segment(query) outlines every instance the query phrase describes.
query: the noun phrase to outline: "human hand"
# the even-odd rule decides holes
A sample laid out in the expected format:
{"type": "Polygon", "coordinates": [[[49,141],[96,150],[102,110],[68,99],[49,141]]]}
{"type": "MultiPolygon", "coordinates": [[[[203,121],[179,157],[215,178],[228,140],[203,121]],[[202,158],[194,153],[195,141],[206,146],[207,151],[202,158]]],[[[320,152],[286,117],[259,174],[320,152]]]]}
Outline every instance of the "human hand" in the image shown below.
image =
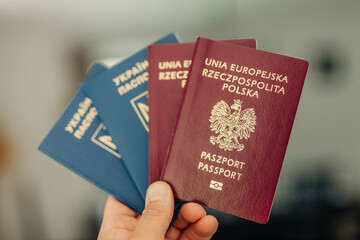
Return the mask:
{"type": "Polygon", "coordinates": [[[210,239],[217,229],[218,223],[216,219],[212,216],[206,215],[205,211],[199,204],[193,203],[185,203],[181,208],[179,214],[171,227],[169,228],[173,213],[174,205],[174,199],[172,191],[169,185],[164,182],[156,182],[149,186],[146,197],[145,211],[140,215],[110,195],[105,206],[103,220],[97,240],[189,240],[205,240],[210,239]]]}

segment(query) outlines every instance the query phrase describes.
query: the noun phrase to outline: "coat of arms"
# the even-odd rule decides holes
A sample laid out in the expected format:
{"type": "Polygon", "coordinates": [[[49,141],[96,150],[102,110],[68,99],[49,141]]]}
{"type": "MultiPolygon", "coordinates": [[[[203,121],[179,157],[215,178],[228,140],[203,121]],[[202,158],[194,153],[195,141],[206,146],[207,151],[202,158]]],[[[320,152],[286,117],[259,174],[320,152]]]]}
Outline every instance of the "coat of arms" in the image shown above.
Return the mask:
{"type": "Polygon", "coordinates": [[[255,131],[256,119],[255,112],[253,108],[249,108],[242,110],[242,101],[238,100],[234,100],[234,104],[230,106],[222,100],[213,107],[209,121],[211,122],[210,126],[211,130],[215,132],[219,136],[211,136],[210,141],[213,145],[218,144],[220,149],[232,151],[234,148],[238,151],[242,151],[245,146],[238,141],[244,138],[247,139],[250,137],[250,133],[255,131]],[[234,109],[233,113],[231,109],[234,109]]]}

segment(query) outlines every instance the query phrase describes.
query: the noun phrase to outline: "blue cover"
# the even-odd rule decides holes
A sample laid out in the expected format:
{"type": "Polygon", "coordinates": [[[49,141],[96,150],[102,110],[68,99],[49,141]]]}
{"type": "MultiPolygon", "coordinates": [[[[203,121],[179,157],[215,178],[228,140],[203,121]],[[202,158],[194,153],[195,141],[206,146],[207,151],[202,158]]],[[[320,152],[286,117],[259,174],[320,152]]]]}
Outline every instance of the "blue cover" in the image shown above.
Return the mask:
{"type": "MultiPolygon", "coordinates": [[[[101,74],[93,78],[89,81],[85,82],[84,87],[85,92],[93,99],[94,103],[114,142],[119,148],[122,158],[142,196],[145,197],[147,186],[148,188],[148,123],[147,84],[148,74],[147,69],[148,65],[147,58],[147,47],[101,74]]],[[[178,38],[173,34],[169,34],[153,44],[175,43],[179,42],[178,38]]]]}
{"type": "MultiPolygon", "coordinates": [[[[107,192],[138,212],[142,212],[144,208],[144,200],[139,193],[122,161],[120,160],[120,156],[105,129],[90,98],[87,97],[81,88],[77,93],[61,117],[39,147],[39,150],[43,152],[68,168],[107,192]]],[[[108,69],[97,62],[91,70],[86,79],[85,82],[108,69]]]]}

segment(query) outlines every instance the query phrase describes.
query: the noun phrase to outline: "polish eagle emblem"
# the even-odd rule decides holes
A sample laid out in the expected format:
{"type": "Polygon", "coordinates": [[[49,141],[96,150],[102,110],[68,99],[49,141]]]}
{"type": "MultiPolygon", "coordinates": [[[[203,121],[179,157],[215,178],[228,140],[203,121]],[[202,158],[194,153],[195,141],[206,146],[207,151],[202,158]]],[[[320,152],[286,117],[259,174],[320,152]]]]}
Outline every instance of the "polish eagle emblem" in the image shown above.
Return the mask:
{"type": "Polygon", "coordinates": [[[214,145],[218,144],[220,149],[228,150],[231,151],[235,149],[238,151],[242,151],[244,148],[244,144],[240,144],[239,140],[246,139],[250,138],[250,133],[255,132],[256,118],[255,112],[253,108],[249,108],[242,110],[242,101],[238,100],[234,100],[234,104],[230,106],[224,101],[222,100],[213,107],[209,121],[211,122],[210,127],[211,131],[213,131],[219,135],[210,137],[210,142],[214,145]],[[231,109],[234,109],[233,113],[231,109]]]}

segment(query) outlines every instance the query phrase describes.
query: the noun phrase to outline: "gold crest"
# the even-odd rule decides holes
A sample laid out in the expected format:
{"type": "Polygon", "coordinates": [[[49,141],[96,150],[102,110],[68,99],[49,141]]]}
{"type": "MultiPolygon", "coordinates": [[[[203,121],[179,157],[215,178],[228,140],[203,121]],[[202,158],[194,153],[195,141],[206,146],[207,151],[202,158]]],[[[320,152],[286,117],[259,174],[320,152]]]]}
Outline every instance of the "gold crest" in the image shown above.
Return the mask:
{"type": "Polygon", "coordinates": [[[255,112],[253,108],[249,108],[242,110],[242,101],[238,100],[234,100],[234,104],[230,106],[224,101],[222,100],[213,107],[209,121],[211,122],[210,127],[211,131],[213,131],[219,136],[211,136],[210,141],[213,145],[218,144],[220,149],[228,150],[231,151],[235,149],[238,151],[242,151],[244,148],[244,144],[240,144],[238,140],[250,138],[250,133],[255,131],[256,119],[255,112]],[[231,109],[235,110],[232,113],[231,109]]]}

